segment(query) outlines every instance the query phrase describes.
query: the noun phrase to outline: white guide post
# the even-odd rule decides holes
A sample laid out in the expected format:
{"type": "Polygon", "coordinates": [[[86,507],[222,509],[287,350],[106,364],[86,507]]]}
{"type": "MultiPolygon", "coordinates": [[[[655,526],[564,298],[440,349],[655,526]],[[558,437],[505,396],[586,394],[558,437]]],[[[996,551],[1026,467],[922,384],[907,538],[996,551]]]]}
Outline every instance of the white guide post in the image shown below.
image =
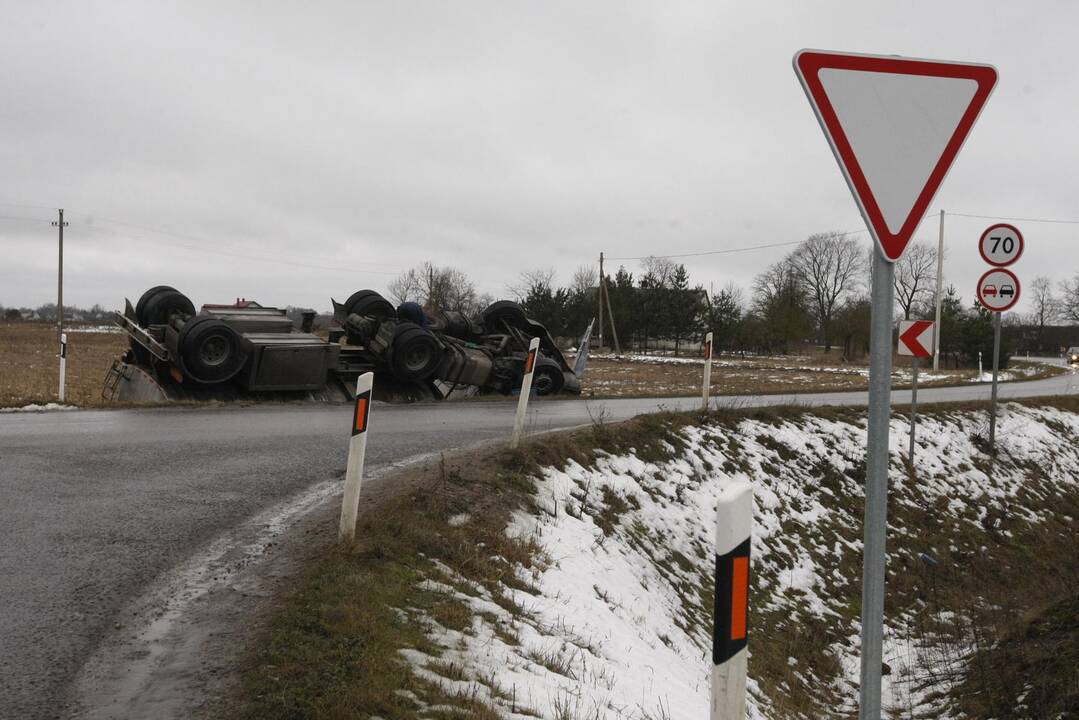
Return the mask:
{"type": "Polygon", "coordinates": [[[353,542],[355,535],[365,456],[374,374],[368,371],[357,379],[356,399],[345,479],[340,520],[339,542],[353,542]]]}
{"type": "Polygon", "coordinates": [[[60,353],[59,376],[59,383],[58,398],[60,403],[65,403],[66,371],[67,337],[66,333],[62,333],[60,337],[60,353]]]}
{"type": "Polygon", "coordinates": [[[705,359],[703,377],[703,386],[702,395],[703,409],[707,410],[709,405],[709,394],[710,390],[713,340],[713,332],[708,332],[705,337],[704,350],[704,357],[705,359]]]}
{"type": "Polygon", "coordinates": [[[536,337],[531,340],[526,360],[511,442],[512,449],[518,447],[524,428],[528,402],[531,391],[532,381],[538,353],[540,339],[536,337]]]}
{"type": "Polygon", "coordinates": [[[716,554],[711,720],[746,720],[746,705],[749,572],[753,493],[751,484],[747,482],[733,483],[720,494],[717,505],[716,554]]]}

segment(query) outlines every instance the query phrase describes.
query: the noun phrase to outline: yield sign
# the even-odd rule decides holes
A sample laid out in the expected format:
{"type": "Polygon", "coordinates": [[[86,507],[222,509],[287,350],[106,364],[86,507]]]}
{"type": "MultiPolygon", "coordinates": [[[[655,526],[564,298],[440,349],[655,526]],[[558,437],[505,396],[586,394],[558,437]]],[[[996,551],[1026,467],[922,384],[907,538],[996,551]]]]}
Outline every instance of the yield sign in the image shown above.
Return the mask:
{"type": "Polygon", "coordinates": [[[997,73],[993,66],[878,56],[803,50],[796,54],[793,65],[869,228],[884,257],[890,261],[899,260],[996,83],[997,73]]]}
{"type": "Polygon", "coordinates": [[[909,356],[927,358],[933,355],[935,337],[933,321],[917,320],[915,321],[900,321],[899,330],[898,354],[909,356]]]}

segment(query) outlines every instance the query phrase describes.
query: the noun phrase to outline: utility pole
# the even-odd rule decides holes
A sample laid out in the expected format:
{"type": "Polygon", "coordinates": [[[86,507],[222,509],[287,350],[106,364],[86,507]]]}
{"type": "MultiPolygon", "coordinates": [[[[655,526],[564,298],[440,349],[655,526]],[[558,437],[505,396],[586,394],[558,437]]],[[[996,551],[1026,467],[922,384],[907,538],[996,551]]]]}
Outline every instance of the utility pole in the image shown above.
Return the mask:
{"type": "Polygon", "coordinates": [[[940,215],[936,281],[936,298],[934,351],[933,358],[933,371],[939,370],[939,364],[941,328],[942,286],[942,274],[944,247],[944,223],[945,211],[941,208],[940,215]]]}
{"type": "Polygon", "coordinates": [[[599,281],[597,285],[599,312],[598,310],[599,322],[599,342],[598,347],[602,349],[603,345],[604,309],[604,299],[603,295],[604,281],[603,269],[604,263],[604,253],[601,251],[599,261],[599,281]]]}
{"type": "Polygon", "coordinates": [[[58,221],[53,221],[51,226],[58,227],[59,232],[58,243],[58,298],[57,302],[58,314],[58,336],[63,330],[63,315],[62,313],[63,303],[63,228],[69,224],[64,221],[64,209],[58,209],[58,221]]]}
{"type": "MultiPolygon", "coordinates": [[[[57,312],[57,328],[58,332],[57,341],[60,348],[61,366],[64,362],[63,357],[66,353],[63,332],[63,232],[68,223],[64,221],[64,209],[58,209],[58,221],[53,221],[51,226],[58,227],[59,236],[58,241],[58,289],[57,312]]],[[[62,402],[64,395],[64,382],[63,373],[61,371],[59,392],[59,396],[62,402]]]]}

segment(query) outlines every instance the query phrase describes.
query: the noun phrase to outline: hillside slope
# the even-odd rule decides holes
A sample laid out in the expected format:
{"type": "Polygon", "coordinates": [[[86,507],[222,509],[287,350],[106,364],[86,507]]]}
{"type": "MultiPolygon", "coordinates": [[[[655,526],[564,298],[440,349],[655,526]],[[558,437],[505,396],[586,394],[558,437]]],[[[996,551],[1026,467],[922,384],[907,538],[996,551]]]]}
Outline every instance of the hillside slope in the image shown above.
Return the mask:
{"type": "MultiPolygon", "coordinates": [[[[750,480],[755,488],[749,672],[751,718],[842,718],[854,716],[857,697],[864,419],[856,412],[824,409],[653,418],[589,431],[491,461],[444,469],[438,491],[407,500],[427,540],[401,540],[402,526],[379,519],[364,527],[369,539],[316,572],[283,625],[277,646],[259,660],[278,669],[318,653],[319,633],[357,633],[359,649],[365,629],[328,620],[363,608],[364,599],[326,598],[325,587],[342,574],[384,573],[389,560],[410,568],[400,596],[382,596],[402,630],[390,639],[407,665],[379,697],[352,695],[352,713],[329,712],[327,683],[351,681],[311,677],[307,668],[282,683],[256,682],[259,713],[286,697],[301,717],[450,717],[465,709],[472,716],[518,718],[706,718],[710,667],[714,513],[716,497],[731,481],[750,480]],[[313,683],[319,685],[319,704],[306,703],[313,683]],[[378,538],[397,531],[393,546],[378,538]]],[[[1079,513],[1079,422],[1074,400],[1054,405],[1004,405],[998,426],[999,456],[995,463],[986,453],[984,411],[933,407],[922,420],[913,474],[901,456],[906,421],[893,419],[884,700],[892,717],[960,717],[962,698],[1002,684],[1023,688],[1019,670],[1005,667],[969,673],[971,658],[987,651],[1026,614],[1074,594],[1079,572],[1075,518],[1079,513]],[[1038,578],[1039,593],[1030,594],[1030,578],[1038,578]]],[[[1067,700],[1046,696],[1031,718],[1067,700]]]]}

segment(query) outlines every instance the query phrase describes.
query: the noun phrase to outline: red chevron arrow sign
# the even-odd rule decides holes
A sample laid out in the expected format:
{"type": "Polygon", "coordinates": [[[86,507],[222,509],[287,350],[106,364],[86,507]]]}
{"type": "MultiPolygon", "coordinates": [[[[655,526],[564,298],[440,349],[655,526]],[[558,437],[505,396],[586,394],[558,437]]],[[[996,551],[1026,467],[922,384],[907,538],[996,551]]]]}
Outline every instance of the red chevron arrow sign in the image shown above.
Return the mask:
{"type": "Polygon", "coordinates": [[[900,321],[899,330],[898,354],[908,356],[924,358],[932,357],[935,339],[934,322],[925,320],[917,320],[913,321],[900,321]]]}

